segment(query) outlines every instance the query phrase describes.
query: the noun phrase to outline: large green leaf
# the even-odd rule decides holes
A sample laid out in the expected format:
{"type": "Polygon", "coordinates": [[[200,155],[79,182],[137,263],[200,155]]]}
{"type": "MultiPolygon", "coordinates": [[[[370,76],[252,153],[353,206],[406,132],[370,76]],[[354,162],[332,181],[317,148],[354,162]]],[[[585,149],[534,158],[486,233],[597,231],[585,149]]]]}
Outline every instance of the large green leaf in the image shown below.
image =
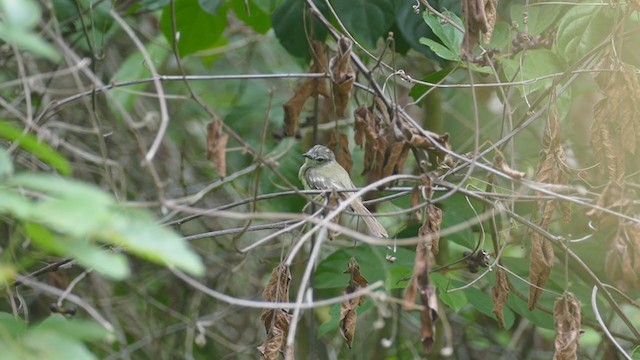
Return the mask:
{"type": "Polygon", "coordinates": [[[4,148],[0,146],[0,181],[4,178],[10,177],[13,173],[14,168],[13,167],[13,163],[11,158],[4,148]]]}
{"type": "Polygon", "coordinates": [[[39,141],[33,134],[28,133],[24,133],[23,129],[12,125],[4,120],[0,119],[0,137],[16,143],[24,150],[32,154],[46,164],[52,167],[64,175],[67,175],[71,173],[71,167],[68,161],[61,155],[47,144],[39,141]]]}
{"type": "Polygon", "coordinates": [[[550,4],[532,4],[527,7],[523,4],[512,4],[510,7],[510,12],[512,23],[516,23],[518,31],[523,32],[525,31],[525,11],[526,13],[526,27],[529,35],[538,35],[545,31],[554,21],[560,13],[561,7],[560,5],[550,4]]]}
{"type": "Polygon", "coordinates": [[[393,31],[394,31],[396,40],[396,51],[399,51],[404,39],[407,49],[401,53],[406,53],[409,47],[420,52],[429,57],[435,59],[434,53],[420,44],[419,38],[432,38],[434,35],[428,26],[425,26],[425,22],[420,14],[415,12],[411,3],[403,0],[395,0],[395,19],[393,31]]]}
{"type": "MultiPolygon", "coordinates": [[[[314,39],[322,41],[326,38],[327,30],[313,17],[309,17],[305,0],[286,0],[272,14],[271,20],[275,34],[284,48],[291,54],[298,57],[306,59],[310,58],[308,39],[314,39]]],[[[314,0],[314,2],[321,12],[327,17],[328,11],[323,0],[314,0]]]]}
{"type": "Polygon", "coordinates": [[[392,1],[386,0],[333,0],[332,4],[339,18],[346,28],[353,36],[356,40],[366,47],[373,49],[376,45],[377,40],[382,37],[386,38],[388,32],[394,19],[394,5],[392,1]]]}
{"type": "Polygon", "coordinates": [[[264,35],[271,27],[271,19],[270,12],[265,12],[262,7],[258,6],[254,0],[231,0],[230,6],[238,18],[257,32],[264,35]]]}
{"type": "Polygon", "coordinates": [[[355,248],[343,249],[337,251],[333,253],[319,263],[314,276],[315,283],[315,287],[319,289],[340,288],[345,288],[348,284],[350,278],[349,274],[344,273],[350,258],[354,255],[360,266],[361,274],[371,283],[380,280],[385,281],[385,288],[389,289],[404,288],[407,283],[407,278],[411,276],[415,252],[400,247],[394,255],[397,259],[393,264],[385,260],[386,248],[362,245],[355,248]]]}
{"type": "Polygon", "coordinates": [[[19,174],[5,181],[6,185],[20,189],[26,189],[46,195],[42,200],[32,201],[0,187],[0,200],[5,200],[9,205],[0,202],[0,212],[12,214],[22,221],[44,225],[71,239],[70,241],[59,241],[43,235],[41,245],[49,245],[52,252],[68,255],[78,259],[86,266],[95,268],[112,277],[120,278],[126,275],[126,265],[121,257],[109,256],[85,241],[103,242],[110,245],[122,247],[129,252],[158,263],[178,267],[195,275],[200,275],[205,271],[202,261],[176,233],[156,224],[151,216],[145,211],[128,209],[116,204],[113,198],[94,186],[76,181],[47,175],[29,174],[19,174]],[[103,271],[105,264],[92,264],[96,259],[112,263],[114,269],[103,271]]]}
{"type": "Polygon", "coordinates": [[[611,33],[614,22],[613,18],[609,15],[609,11],[602,6],[590,6],[580,4],[572,8],[562,17],[558,25],[554,46],[560,56],[570,63],[579,59],[585,55],[604,40],[611,33]]]}
{"type": "Polygon", "coordinates": [[[3,350],[1,359],[19,360],[31,360],[42,359],[61,360],[65,359],[92,360],[97,358],[86,346],[83,342],[103,340],[108,336],[108,332],[96,323],[84,320],[68,320],[60,315],[53,315],[37,325],[27,328],[24,322],[5,313],[0,313],[0,331],[3,335],[0,339],[0,346],[3,350]]]}
{"type": "Polygon", "coordinates": [[[429,27],[442,43],[441,45],[431,39],[425,38],[420,38],[420,43],[427,45],[439,56],[447,60],[456,61],[460,60],[460,49],[464,35],[458,28],[463,29],[464,27],[462,21],[457,15],[452,12],[448,11],[443,12],[443,15],[449,19],[449,22],[442,22],[441,18],[430,12],[425,11],[423,15],[423,19],[429,27]],[[457,24],[457,29],[453,24],[457,24]]]}
{"type": "MultiPolygon", "coordinates": [[[[175,2],[174,8],[175,12],[175,22],[178,45],[178,49],[182,57],[200,50],[208,49],[215,45],[218,40],[222,35],[226,27],[226,9],[224,6],[218,7],[215,15],[210,14],[202,8],[197,0],[180,0],[175,2]]],[[[171,9],[168,4],[163,10],[160,23],[162,31],[170,44],[174,43],[172,28],[172,18],[171,9]]]]}
{"type": "Polygon", "coordinates": [[[553,78],[539,79],[543,76],[563,72],[566,66],[564,62],[552,51],[545,49],[538,49],[520,53],[512,59],[503,58],[501,61],[506,80],[509,81],[536,81],[522,85],[516,86],[525,94],[530,94],[538,90],[548,88],[553,82],[553,78]]]}

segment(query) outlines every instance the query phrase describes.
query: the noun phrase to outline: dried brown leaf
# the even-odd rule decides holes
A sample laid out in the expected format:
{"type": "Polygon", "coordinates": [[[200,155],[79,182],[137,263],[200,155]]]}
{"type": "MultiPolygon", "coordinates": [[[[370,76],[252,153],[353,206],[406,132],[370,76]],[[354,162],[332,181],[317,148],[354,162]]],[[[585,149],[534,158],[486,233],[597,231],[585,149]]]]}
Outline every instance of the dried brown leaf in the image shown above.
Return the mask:
{"type": "Polygon", "coordinates": [[[463,0],[462,6],[465,17],[465,27],[466,29],[463,41],[462,50],[462,54],[468,58],[472,58],[473,51],[479,40],[479,36],[482,32],[486,43],[490,41],[496,19],[496,10],[497,0],[463,0]]]}
{"type": "Polygon", "coordinates": [[[495,167],[504,173],[513,178],[517,179],[521,179],[525,177],[526,173],[512,169],[507,163],[503,155],[496,149],[496,155],[494,159],[495,167]]]}
{"type": "Polygon", "coordinates": [[[357,299],[353,299],[345,301],[341,304],[340,315],[340,331],[346,342],[348,347],[351,348],[353,340],[355,334],[357,319],[357,299]]]}
{"type": "Polygon", "coordinates": [[[226,147],[228,140],[228,135],[223,130],[222,122],[218,119],[215,119],[207,125],[207,151],[208,157],[212,162],[216,170],[221,177],[226,176],[226,147]]]}
{"type": "MultiPolygon", "coordinates": [[[[264,323],[267,334],[267,338],[263,344],[257,348],[261,354],[261,359],[270,360],[278,358],[279,354],[284,348],[291,318],[291,315],[282,309],[263,309],[260,320],[264,323]]],[[[289,302],[289,285],[291,280],[290,269],[282,263],[273,269],[269,280],[263,292],[263,300],[273,302],[289,302]]]]}
{"type": "Polygon", "coordinates": [[[352,44],[351,40],[345,37],[341,37],[338,42],[338,53],[330,60],[329,65],[331,73],[331,78],[333,83],[332,90],[334,103],[336,114],[339,118],[344,118],[346,109],[351,95],[351,89],[355,80],[355,72],[351,66],[350,61],[352,44]]]}
{"type": "Polygon", "coordinates": [[[623,290],[633,290],[640,289],[640,226],[625,224],[620,226],[614,235],[609,239],[608,248],[605,259],[605,272],[610,279],[615,282],[617,286],[623,290]]]}
{"type": "MultiPolygon", "coordinates": [[[[307,99],[312,96],[317,95],[321,95],[329,98],[329,93],[325,78],[308,78],[296,89],[292,98],[283,105],[284,111],[284,132],[285,136],[295,136],[297,132],[301,112],[307,99]]],[[[322,73],[326,72],[326,57],[324,49],[324,45],[319,41],[312,42],[313,49],[312,54],[314,59],[309,71],[311,73],[322,73]]]]}
{"type": "Polygon", "coordinates": [[[499,267],[496,273],[496,285],[492,288],[493,308],[493,312],[496,316],[500,327],[505,329],[505,324],[503,314],[503,307],[507,300],[511,287],[505,270],[499,267]]]}
{"type": "MultiPolygon", "coordinates": [[[[416,185],[412,188],[412,192],[410,200],[410,206],[413,208],[419,206],[421,203],[421,193],[418,186],[416,185]]],[[[420,221],[422,220],[422,211],[419,209],[415,211],[416,218],[420,221]]]]}
{"type": "Polygon", "coordinates": [[[398,173],[401,169],[403,164],[400,162],[404,157],[406,160],[406,156],[402,156],[408,152],[408,147],[406,147],[404,142],[396,142],[391,145],[388,154],[383,170],[382,176],[385,177],[398,173]]]}
{"type": "Polygon", "coordinates": [[[340,133],[335,129],[330,132],[330,137],[327,146],[329,148],[334,152],[337,161],[350,175],[353,163],[350,150],[349,149],[348,137],[344,134],[340,133]]]}
{"type": "Polygon", "coordinates": [[[429,250],[426,242],[422,241],[416,245],[416,254],[414,262],[412,277],[404,293],[403,309],[407,311],[414,310],[419,286],[418,279],[422,276],[428,276],[428,272],[430,267],[429,262],[429,250]]]}
{"type": "Polygon", "coordinates": [[[572,293],[568,292],[556,301],[554,308],[554,321],[556,330],[554,360],[573,360],[577,359],[578,341],[581,329],[581,307],[580,303],[572,293]]]}
{"type": "Polygon", "coordinates": [[[437,297],[435,288],[431,284],[427,284],[422,293],[422,301],[425,309],[421,313],[421,339],[423,346],[423,352],[430,352],[435,340],[435,325],[437,318],[437,297]]]}
{"type": "Polygon", "coordinates": [[[264,343],[257,348],[261,355],[260,358],[266,360],[275,360],[279,358],[279,355],[283,350],[286,344],[286,339],[288,332],[291,319],[291,315],[281,309],[277,309],[275,312],[275,321],[273,326],[268,333],[268,336],[264,343]]]}
{"type": "MultiPolygon", "coordinates": [[[[365,299],[364,296],[359,296],[361,297],[343,301],[341,305],[340,314],[340,330],[343,337],[344,337],[348,347],[351,348],[356,328],[357,312],[357,307],[363,303],[365,299]]],[[[347,294],[351,293],[367,286],[369,282],[360,274],[360,267],[356,259],[353,256],[349,261],[347,269],[345,272],[351,274],[351,278],[347,287],[343,293],[347,294]]]]}
{"type": "Polygon", "coordinates": [[[554,258],[554,252],[551,243],[547,240],[542,238],[537,232],[533,232],[531,237],[532,245],[530,257],[529,278],[531,284],[529,294],[529,299],[528,304],[529,310],[533,310],[536,306],[537,302],[542,294],[542,289],[545,285],[549,277],[554,258]]]}

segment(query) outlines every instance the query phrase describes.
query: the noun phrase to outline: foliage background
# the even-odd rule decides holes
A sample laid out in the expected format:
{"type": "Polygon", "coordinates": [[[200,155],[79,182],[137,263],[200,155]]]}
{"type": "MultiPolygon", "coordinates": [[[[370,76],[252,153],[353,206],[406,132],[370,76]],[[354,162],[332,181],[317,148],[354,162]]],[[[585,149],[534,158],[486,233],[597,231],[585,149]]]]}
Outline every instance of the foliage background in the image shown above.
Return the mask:
{"type": "MultiPolygon", "coordinates": [[[[413,147],[397,172],[418,175],[428,169],[434,181],[433,202],[442,212],[440,248],[428,280],[438,291],[436,338],[429,358],[550,358],[554,352],[554,305],[560,296],[571,291],[581,304],[579,358],[629,358],[639,343],[640,236],[637,197],[639,164],[635,156],[640,115],[638,2],[609,3],[502,1],[497,4],[492,40],[468,47],[460,29],[470,29],[460,2],[263,0],[154,0],[132,1],[80,0],[0,0],[0,284],[0,332],[1,358],[136,358],[255,358],[267,337],[259,304],[241,300],[261,301],[272,270],[284,261],[301,233],[296,229],[249,250],[243,250],[298,218],[311,196],[296,193],[301,154],[314,143],[330,143],[331,133],[344,135],[343,155],[353,162],[351,174],[355,184],[369,184],[365,148],[355,145],[353,109],[374,104],[374,94],[385,96],[390,116],[401,108],[421,130],[449,135],[445,152],[413,147]],[[311,38],[320,41],[330,59],[336,54],[336,33],[355,39],[353,51],[361,62],[345,117],[337,120],[330,100],[316,95],[306,101],[298,126],[285,121],[283,106],[310,75],[327,77],[327,71],[309,71],[311,38]],[[529,311],[532,252],[535,241],[556,249],[539,299],[529,311]],[[503,310],[504,328],[497,321],[492,294],[498,268],[507,270],[511,288],[503,310]],[[490,266],[475,269],[467,254],[484,249],[490,254],[490,266]],[[548,172],[543,172],[545,161],[555,161],[548,172]],[[328,21],[320,22],[310,7],[328,21]]],[[[412,239],[397,247],[395,263],[385,262],[386,246],[366,245],[346,235],[322,245],[309,286],[315,299],[335,299],[335,305],[304,310],[295,335],[295,354],[300,358],[424,358],[420,311],[402,311],[403,291],[412,275],[420,224],[411,205],[428,206],[428,199],[411,200],[411,188],[420,182],[413,177],[370,197],[389,196],[374,206],[379,213],[395,213],[380,219],[396,239],[412,239]],[[344,271],[353,255],[369,284],[383,281],[359,308],[353,348],[348,349],[338,329],[341,297],[350,279],[344,271]]],[[[312,249],[309,241],[292,261],[289,301],[295,302],[312,249]]]]}

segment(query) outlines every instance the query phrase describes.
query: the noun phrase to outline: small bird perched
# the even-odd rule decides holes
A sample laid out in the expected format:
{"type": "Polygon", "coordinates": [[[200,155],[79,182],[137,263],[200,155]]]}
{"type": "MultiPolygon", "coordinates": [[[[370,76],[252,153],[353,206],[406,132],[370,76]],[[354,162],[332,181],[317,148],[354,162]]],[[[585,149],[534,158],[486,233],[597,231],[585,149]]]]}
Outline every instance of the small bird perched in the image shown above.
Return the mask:
{"type": "MultiPolygon", "coordinates": [[[[306,189],[323,190],[343,190],[356,189],[346,170],[336,161],[334,153],[327,147],[320,145],[316,145],[303,155],[306,159],[299,171],[298,177],[306,189]]],[[[350,206],[353,212],[362,216],[372,235],[379,237],[388,237],[387,231],[382,225],[363,204],[359,198],[351,202],[350,206]]],[[[340,193],[339,195],[343,200],[349,197],[349,193],[340,193]]]]}

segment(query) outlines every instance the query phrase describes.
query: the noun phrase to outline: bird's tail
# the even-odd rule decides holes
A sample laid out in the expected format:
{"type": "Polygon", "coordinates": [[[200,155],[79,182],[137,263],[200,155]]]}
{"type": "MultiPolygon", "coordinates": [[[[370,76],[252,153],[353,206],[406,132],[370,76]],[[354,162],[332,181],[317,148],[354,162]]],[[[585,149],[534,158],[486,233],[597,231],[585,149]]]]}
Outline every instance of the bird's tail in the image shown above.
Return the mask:
{"type": "Polygon", "coordinates": [[[359,199],[355,199],[350,205],[352,209],[356,214],[361,215],[363,219],[368,227],[371,234],[375,236],[380,237],[388,238],[388,233],[384,227],[376,218],[372,216],[371,212],[365,207],[359,199]]]}

